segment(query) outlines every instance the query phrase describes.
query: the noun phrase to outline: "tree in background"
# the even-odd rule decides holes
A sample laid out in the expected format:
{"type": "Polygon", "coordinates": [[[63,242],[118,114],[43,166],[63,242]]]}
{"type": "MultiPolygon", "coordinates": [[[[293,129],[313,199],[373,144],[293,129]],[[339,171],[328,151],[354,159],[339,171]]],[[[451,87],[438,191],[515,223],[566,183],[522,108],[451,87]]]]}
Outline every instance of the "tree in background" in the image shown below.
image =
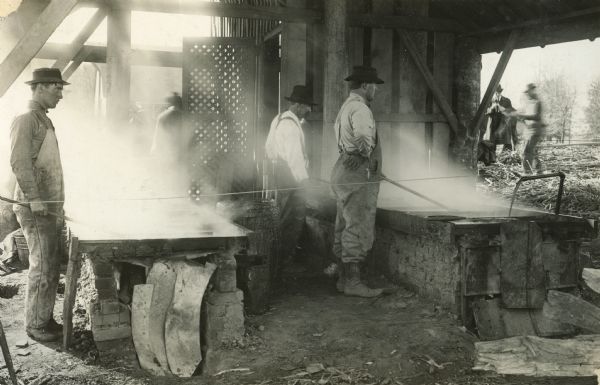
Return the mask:
{"type": "Polygon", "coordinates": [[[549,76],[544,76],[538,82],[538,90],[542,106],[543,121],[547,124],[546,134],[547,138],[556,138],[561,143],[570,138],[574,107],[576,98],[576,89],[572,82],[568,80],[564,74],[556,74],[549,76]]]}
{"type": "Polygon", "coordinates": [[[591,132],[595,136],[600,136],[600,78],[592,82],[589,87],[588,92],[588,104],[585,110],[585,118],[591,132]]]}

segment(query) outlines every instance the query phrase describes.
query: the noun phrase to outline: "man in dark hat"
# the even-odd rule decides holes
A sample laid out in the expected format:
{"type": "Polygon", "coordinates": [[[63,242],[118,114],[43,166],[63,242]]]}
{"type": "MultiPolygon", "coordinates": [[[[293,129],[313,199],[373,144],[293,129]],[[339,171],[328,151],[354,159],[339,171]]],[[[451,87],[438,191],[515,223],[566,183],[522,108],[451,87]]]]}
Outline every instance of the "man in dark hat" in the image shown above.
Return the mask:
{"type": "Polygon", "coordinates": [[[58,252],[60,225],[56,216],[48,213],[62,213],[64,197],[63,174],[56,135],[54,127],[47,115],[48,110],[54,108],[62,98],[63,86],[69,84],[62,79],[60,70],[52,68],[40,68],[33,71],[33,79],[27,82],[32,89],[32,99],[29,103],[29,111],[15,118],[11,126],[11,148],[10,163],[17,182],[14,199],[18,201],[27,203],[27,207],[15,204],[13,208],[26,240],[29,251],[29,268],[25,310],[25,325],[27,334],[32,338],[39,341],[53,341],[60,338],[62,327],[53,318],[53,311],[59,278],[60,258],[58,252]]]}
{"type": "Polygon", "coordinates": [[[305,205],[306,199],[305,192],[301,187],[308,182],[308,159],[306,154],[305,139],[302,127],[303,120],[311,111],[314,105],[311,90],[303,85],[296,85],[287,99],[290,103],[288,110],[276,116],[271,123],[265,146],[266,157],[270,160],[277,191],[277,200],[280,211],[280,221],[283,264],[288,267],[294,256],[295,252],[305,219],[305,205]]]}
{"type": "Polygon", "coordinates": [[[497,147],[499,145],[503,145],[502,151],[513,151],[513,140],[515,144],[517,144],[516,129],[516,120],[509,115],[514,109],[510,100],[501,94],[503,90],[501,85],[498,85],[493,97],[492,96],[491,104],[487,111],[487,114],[490,119],[490,136],[489,141],[497,147]]]}
{"type": "Polygon", "coordinates": [[[335,228],[334,253],[343,264],[337,284],[337,290],[349,296],[372,297],[380,295],[382,290],[369,288],[360,280],[360,266],[373,246],[376,208],[379,189],[379,176],[382,164],[381,153],[374,119],[369,105],[373,101],[378,84],[382,84],[383,80],[379,79],[375,69],[367,66],[355,66],[351,75],[344,79],[350,82],[350,94],[338,113],[334,127],[340,155],[333,169],[331,180],[337,203],[337,214],[335,228]]]}

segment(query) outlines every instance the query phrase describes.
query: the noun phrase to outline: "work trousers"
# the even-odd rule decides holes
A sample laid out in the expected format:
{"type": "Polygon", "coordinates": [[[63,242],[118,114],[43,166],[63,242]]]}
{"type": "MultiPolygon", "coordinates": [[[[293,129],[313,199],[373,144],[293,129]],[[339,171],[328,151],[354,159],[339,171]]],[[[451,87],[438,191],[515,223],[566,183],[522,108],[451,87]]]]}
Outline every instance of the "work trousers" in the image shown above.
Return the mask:
{"type": "Polygon", "coordinates": [[[281,247],[282,257],[285,260],[294,257],[296,248],[300,239],[305,221],[306,211],[306,199],[304,190],[283,190],[278,192],[278,206],[280,210],[281,247]]]}
{"type": "Polygon", "coordinates": [[[524,146],[522,158],[522,164],[524,173],[530,173],[534,171],[541,171],[541,162],[538,156],[538,146],[542,138],[541,134],[532,130],[528,128],[524,134],[524,146]]]}
{"type": "Polygon", "coordinates": [[[344,263],[363,262],[373,245],[375,233],[375,221],[379,188],[379,183],[373,183],[373,177],[370,181],[366,172],[368,161],[356,170],[348,170],[343,163],[347,155],[343,153],[335,164],[332,174],[332,187],[337,203],[337,211],[335,227],[333,251],[336,257],[344,263]]]}
{"type": "MultiPolygon", "coordinates": [[[[53,316],[53,312],[59,279],[60,258],[58,250],[59,228],[58,218],[49,215],[43,216],[33,215],[30,209],[22,206],[13,206],[18,221],[22,229],[29,251],[29,260],[28,283],[26,295],[25,314],[25,329],[45,327],[53,316]]],[[[49,204],[49,211],[59,212],[63,209],[49,204]]]]}

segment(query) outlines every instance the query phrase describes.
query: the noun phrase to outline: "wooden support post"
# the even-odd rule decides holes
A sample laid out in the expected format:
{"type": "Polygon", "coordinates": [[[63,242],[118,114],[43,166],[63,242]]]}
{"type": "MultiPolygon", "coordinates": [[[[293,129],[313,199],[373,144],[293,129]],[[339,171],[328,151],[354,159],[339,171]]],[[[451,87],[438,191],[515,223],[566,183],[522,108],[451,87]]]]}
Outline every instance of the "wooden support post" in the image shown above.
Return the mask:
{"type": "Polygon", "coordinates": [[[42,47],[46,41],[80,0],[52,0],[51,2],[40,15],[36,21],[20,40],[0,65],[0,97],[4,95],[5,93],[42,47]]]}
{"type": "Polygon", "coordinates": [[[329,0],[324,3],[325,34],[324,39],[326,41],[323,102],[323,123],[321,169],[321,178],[328,178],[332,168],[337,158],[338,152],[333,125],[339,109],[343,103],[347,93],[343,79],[348,75],[348,69],[347,24],[347,0],[329,0]]]}
{"type": "Polygon", "coordinates": [[[478,131],[484,121],[486,108],[490,102],[494,92],[502,77],[513,51],[519,35],[519,30],[513,30],[510,34],[504,48],[498,63],[475,116],[469,129],[469,135],[472,136],[478,135],[478,131]]]}
{"type": "MultiPolygon", "coordinates": [[[[306,65],[307,49],[306,38],[307,28],[306,24],[285,22],[282,24],[281,39],[281,73],[280,77],[281,97],[280,105],[282,111],[286,110],[288,103],[284,98],[290,94],[294,85],[306,83],[306,65]]],[[[287,5],[290,7],[304,8],[305,4],[305,0],[297,0],[291,1],[287,0],[287,5]]]]}
{"type": "Polygon", "coordinates": [[[65,55],[54,63],[53,68],[58,68],[62,72],[80,51],[85,43],[104,19],[106,15],[105,9],[99,8],[78,35],[74,39],[65,55]]]}
{"type": "Polygon", "coordinates": [[[63,70],[62,75],[62,76],[64,80],[68,80],[71,76],[83,62],[87,57],[89,55],[89,51],[83,50],[81,50],[73,59],[71,63],[63,70]]]}
{"type": "Polygon", "coordinates": [[[63,306],[63,348],[68,349],[71,343],[73,327],[72,321],[73,313],[73,308],[75,303],[77,287],[77,282],[80,272],[80,265],[81,257],[78,248],[78,238],[71,235],[69,247],[69,257],[66,275],[65,290],[63,306]]]}
{"type": "Polygon", "coordinates": [[[400,29],[398,32],[401,39],[426,82],[433,94],[434,99],[444,115],[445,115],[451,128],[456,135],[459,131],[459,122],[450,105],[447,101],[441,89],[437,84],[426,63],[419,53],[414,43],[406,31],[400,29]]]}
{"type": "Polygon", "coordinates": [[[116,2],[113,2],[113,8],[109,9],[108,17],[107,44],[107,117],[111,123],[118,126],[127,122],[129,110],[130,98],[130,86],[131,68],[130,64],[131,58],[131,10],[127,9],[119,8],[116,2]]]}

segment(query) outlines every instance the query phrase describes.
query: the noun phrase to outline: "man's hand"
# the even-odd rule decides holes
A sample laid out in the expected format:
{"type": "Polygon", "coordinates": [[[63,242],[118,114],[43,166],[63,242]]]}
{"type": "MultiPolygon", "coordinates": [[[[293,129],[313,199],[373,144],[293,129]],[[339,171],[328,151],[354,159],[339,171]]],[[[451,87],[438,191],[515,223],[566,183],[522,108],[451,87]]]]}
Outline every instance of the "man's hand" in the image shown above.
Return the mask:
{"type": "Polygon", "coordinates": [[[47,207],[43,202],[31,202],[30,204],[30,208],[33,214],[36,215],[45,216],[48,214],[47,207]]]}
{"type": "Polygon", "coordinates": [[[357,170],[360,166],[365,161],[364,157],[358,154],[347,154],[346,158],[343,163],[344,166],[348,169],[352,171],[357,170]]]}

